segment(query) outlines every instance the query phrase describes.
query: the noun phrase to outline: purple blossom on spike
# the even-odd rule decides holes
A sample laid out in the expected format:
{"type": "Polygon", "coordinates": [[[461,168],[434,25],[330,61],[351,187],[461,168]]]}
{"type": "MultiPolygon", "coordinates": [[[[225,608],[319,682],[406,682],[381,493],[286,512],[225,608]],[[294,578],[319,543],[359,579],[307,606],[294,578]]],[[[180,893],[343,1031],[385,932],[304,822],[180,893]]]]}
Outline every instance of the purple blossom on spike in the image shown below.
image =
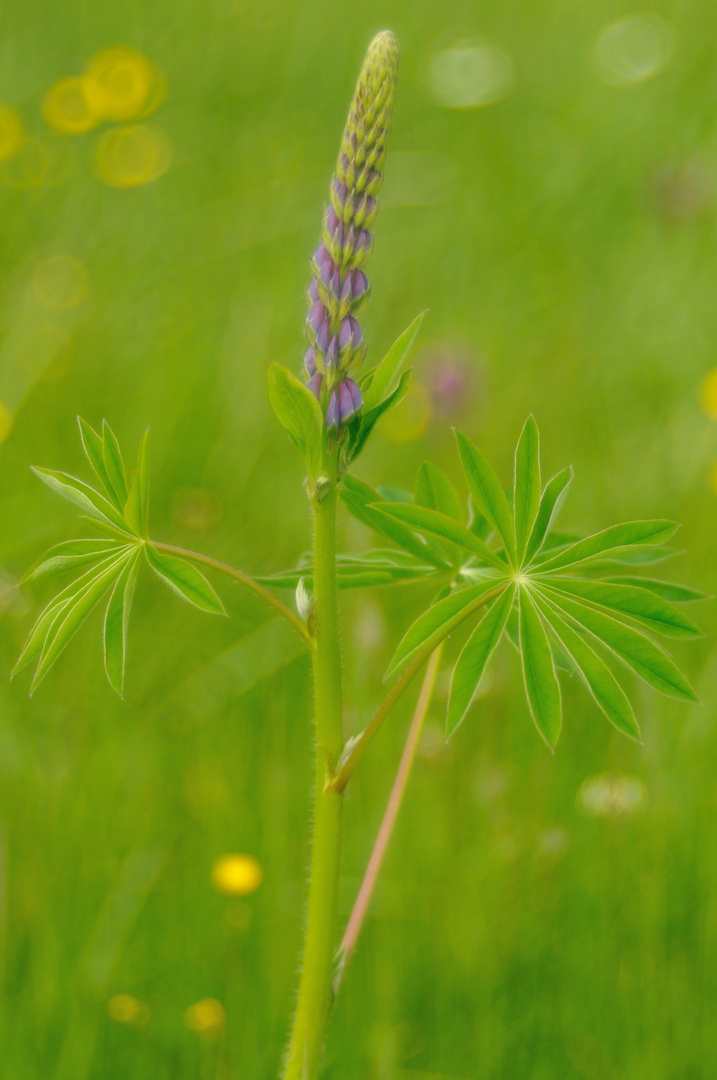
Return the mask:
{"type": "Polygon", "coordinates": [[[307,336],[312,347],[306,355],[305,364],[312,381],[319,372],[329,379],[327,426],[335,430],[362,406],[361,393],[356,383],[347,376],[359,368],[365,352],[363,333],[355,316],[371,292],[364,269],[373,251],[373,238],[370,230],[378,210],[376,196],[381,186],[397,81],[398,51],[396,39],[390,32],[382,32],[371,43],[361,71],[347,121],[323,219],[322,240],[312,258],[313,281],[309,291],[310,310],[307,321],[307,336]]]}

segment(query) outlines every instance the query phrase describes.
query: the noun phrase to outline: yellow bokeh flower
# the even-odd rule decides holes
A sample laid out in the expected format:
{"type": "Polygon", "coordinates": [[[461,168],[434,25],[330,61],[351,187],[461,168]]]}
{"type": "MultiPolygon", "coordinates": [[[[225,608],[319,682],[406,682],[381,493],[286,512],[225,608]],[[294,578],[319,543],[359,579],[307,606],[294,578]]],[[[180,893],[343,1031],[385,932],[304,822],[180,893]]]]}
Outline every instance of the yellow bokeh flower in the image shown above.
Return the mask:
{"type": "Polygon", "coordinates": [[[0,103],[0,163],[9,160],[19,152],[23,141],[23,128],[21,119],[16,110],[0,103]]]}
{"type": "Polygon", "coordinates": [[[208,1035],[217,1034],[224,1028],[226,1016],[223,1005],[217,1000],[212,998],[207,998],[199,1001],[189,1007],[184,1014],[184,1022],[187,1028],[201,1035],[208,1035]]]}
{"type": "Polygon", "coordinates": [[[88,82],[90,107],[99,119],[123,121],[147,115],[161,103],[166,85],[164,78],[143,54],[127,46],[117,46],[102,51],[94,57],[86,69],[85,76],[88,82]]]}
{"type": "Polygon", "coordinates": [[[706,376],[701,384],[700,397],[702,409],[711,420],[717,421],[717,368],[713,368],[706,376]]]}
{"type": "Polygon", "coordinates": [[[46,93],[42,102],[42,113],[49,126],[61,133],[71,135],[83,134],[96,126],[99,120],[91,105],[92,89],[90,82],[85,76],[69,76],[58,81],[46,93]]]}
{"type": "Polygon", "coordinates": [[[34,293],[43,305],[53,310],[64,311],[78,306],[86,296],[88,288],[88,277],[86,268],[82,262],[67,254],[56,254],[46,259],[36,268],[33,278],[34,293]]]}
{"type": "Polygon", "coordinates": [[[122,993],[116,995],[109,999],[106,1007],[108,1016],[116,1022],[141,1026],[149,1021],[151,1017],[151,1011],[148,1005],[131,995],[122,993]]]}
{"type": "Polygon", "coordinates": [[[144,185],[161,177],[168,170],[172,156],[172,146],[168,135],[162,128],[136,124],[106,131],[99,141],[96,152],[95,167],[98,178],[110,186],[120,188],[130,188],[144,185]]]}
{"type": "Polygon", "coordinates": [[[13,416],[9,408],[0,399],[0,444],[6,441],[12,431],[13,425],[13,416]]]}
{"type": "Polygon", "coordinates": [[[217,890],[227,896],[241,897],[249,895],[256,891],[262,883],[263,877],[263,871],[257,859],[250,855],[242,854],[226,854],[215,860],[211,872],[212,882],[217,890]]]}

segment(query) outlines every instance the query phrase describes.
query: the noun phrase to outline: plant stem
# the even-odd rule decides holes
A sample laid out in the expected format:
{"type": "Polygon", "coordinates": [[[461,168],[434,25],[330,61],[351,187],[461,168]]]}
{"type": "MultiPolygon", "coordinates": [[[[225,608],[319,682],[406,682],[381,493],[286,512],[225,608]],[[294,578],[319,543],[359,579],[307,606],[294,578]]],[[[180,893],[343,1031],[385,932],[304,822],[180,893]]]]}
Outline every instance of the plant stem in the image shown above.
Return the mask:
{"type": "Polygon", "coordinates": [[[338,591],[336,569],[337,454],[336,449],[326,455],[325,468],[332,485],[320,502],[312,498],[314,517],[314,594],[315,646],[313,658],[316,758],[314,825],[307,916],[298,1000],[283,1074],[284,1080],[314,1080],[319,1070],[327,1020],[333,1001],[332,981],[338,894],[342,798],[327,782],[340,755],[343,741],[341,663],[338,618],[338,591]]]}
{"type": "Polygon", "coordinates": [[[314,639],[303,621],[276,597],[248,576],[224,563],[211,557],[183,548],[163,543],[152,541],[153,547],[211,567],[229,576],[262,598],[290,623],[308,644],[313,647],[314,639]]]}
{"type": "Polygon", "coordinates": [[[413,765],[420,737],[436,683],[444,642],[441,642],[431,654],[399,766],[379,832],[352,912],[339,949],[339,963],[334,988],[337,993],[354,949],[367,912],[402,802],[413,765]]]}
{"type": "Polygon", "coordinates": [[[367,748],[382,725],[387,716],[408,686],[419,669],[425,661],[430,652],[423,652],[413,661],[393,687],[367,726],[361,733],[345,758],[340,764],[335,776],[331,782],[332,787],[339,792],[343,791],[367,748]]]}

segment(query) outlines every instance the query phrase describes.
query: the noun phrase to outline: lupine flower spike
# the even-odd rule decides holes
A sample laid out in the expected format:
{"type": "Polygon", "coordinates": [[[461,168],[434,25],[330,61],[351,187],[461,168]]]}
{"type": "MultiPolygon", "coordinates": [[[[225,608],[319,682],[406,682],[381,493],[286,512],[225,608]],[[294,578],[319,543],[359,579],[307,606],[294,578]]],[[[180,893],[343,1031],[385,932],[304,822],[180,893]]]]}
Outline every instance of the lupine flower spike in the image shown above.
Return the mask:
{"type": "Polygon", "coordinates": [[[364,359],[366,346],[357,316],[370,295],[370,286],[364,270],[373,250],[372,226],[378,211],[376,197],[381,186],[395,98],[399,54],[397,40],[391,32],[385,31],[376,36],[370,44],[359,78],[350,110],[330,191],[330,201],[324,216],[322,239],[312,259],[313,278],[308,291],[309,311],[305,327],[309,346],[305,359],[308,386],[323,406],[328,430],[334,435],[362,407],[362,393],[354,378],[364,359]]]}

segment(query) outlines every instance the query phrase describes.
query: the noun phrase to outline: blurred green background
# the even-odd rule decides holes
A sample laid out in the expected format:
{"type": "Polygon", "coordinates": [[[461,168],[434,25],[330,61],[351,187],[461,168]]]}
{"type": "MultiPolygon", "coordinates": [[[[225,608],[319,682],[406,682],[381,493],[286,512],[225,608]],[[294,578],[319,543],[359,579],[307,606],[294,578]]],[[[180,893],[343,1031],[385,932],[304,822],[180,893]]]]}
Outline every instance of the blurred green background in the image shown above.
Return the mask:
{"type": "MultiPolygon", "coordinates": [[[[430,308],[414,363],[417,387],[407,406],[378,433],[356,472],[367,482],[411,486],[419,463],[431,456],[459,482],[450,424],[466,429],[509,479],[512,448],[528,411],[539,420],[547,475],[572,461],[577,477],[562,525],[581,531],[644,515],[677,518],[686,554],[664,573],[715,592],[717,385],[707,377],[717,362],[717,8],[706,0],[659,4],[650,15],[618,2],[479,5],[400,0],[352,6],[289,0],[54,5],[28,0],[4,9],[0,42],[0,705],[0,1074],[8,1080],[223,1080],[276,1075],[294,994],[306,869],[311,775],[310,683],[300,642],[252,598],[216,580],[232,618],[220,621],[190,609],[144,573],[133,612],[126,701],[118,701],[102,674],[99,612],[30,701],[26,676],[7,677],[48,586],[12,587],[45,546],[81,534],[74,515],[28,472],[31,463],[87,475],[74,417],[109,420],[131,458],[145,426],[152,425],[153,535],[264,573],[291,566],[310,543],[300,461],[268,409],[264,371],[270,357],[299,369],[308,267],[350,97],[369,37],[389,25],[403,46],[399,93],[372,264],[373,297],[363,322],[374,362],[421,308],[430,308]],[[258,859],[264,882],[249,897],[225,896],[211,877],[216,858],[235,851],[258,859]],[[107,82],[108,47],[128,47],[116,104],[93,105],[86,87],[107,82]]],[[[565,679],[566,723],[554,758],[531,726],[513,651],[502,650],[470,718],[447,747],[441,737],[442,683],[372,912],[333,1016],[325,1076],[343,1080],[649,1080],[706,1080],[717,1075],[716,663],[714,606],[703,605],[706,639],[678,652],[703,702],[688,708],[636,687],[645,746],[634,746],[611,730],[581,688],[565,679]]],[[[391,646],[428,597],[404,587],[344,598],[348,732],[360,729],[378,703],[391,646]]],[[[403,703],[347,794],[343,918],[348,915],[384,806],[412,705],[403,703]]],[[[373,542],[367,530],[342,520],[344,543],[355,552],[373,542]]]]}

